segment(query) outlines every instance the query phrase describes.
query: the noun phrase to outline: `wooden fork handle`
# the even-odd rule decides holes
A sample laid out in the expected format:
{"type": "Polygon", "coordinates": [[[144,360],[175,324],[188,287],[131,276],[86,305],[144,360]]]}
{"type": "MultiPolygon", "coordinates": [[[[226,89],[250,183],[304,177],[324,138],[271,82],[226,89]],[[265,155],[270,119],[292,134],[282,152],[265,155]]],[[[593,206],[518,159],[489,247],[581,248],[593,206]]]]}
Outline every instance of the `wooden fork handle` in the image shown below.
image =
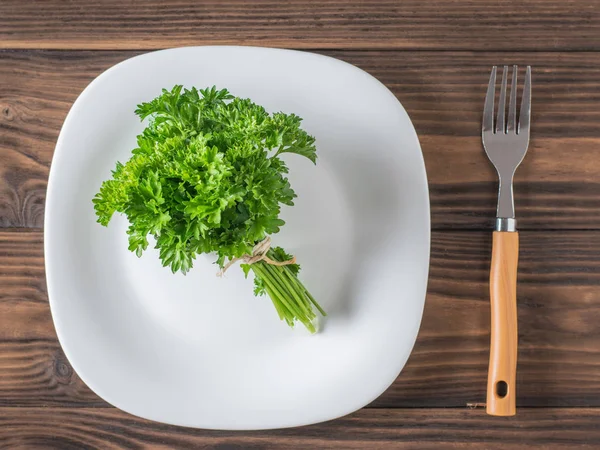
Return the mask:
{"type": "Polygon", "coordinates": [[[516,382],[517,348],[518,335],[517,330],[517,315],[516,290],[519,241],[518,232],[510,232],[494,231],[493,236],[493,241],[490,277],[491,325],[491,340],[487,390],[487,413],[496,416],[511,416],[516,414],[516,382]]]}

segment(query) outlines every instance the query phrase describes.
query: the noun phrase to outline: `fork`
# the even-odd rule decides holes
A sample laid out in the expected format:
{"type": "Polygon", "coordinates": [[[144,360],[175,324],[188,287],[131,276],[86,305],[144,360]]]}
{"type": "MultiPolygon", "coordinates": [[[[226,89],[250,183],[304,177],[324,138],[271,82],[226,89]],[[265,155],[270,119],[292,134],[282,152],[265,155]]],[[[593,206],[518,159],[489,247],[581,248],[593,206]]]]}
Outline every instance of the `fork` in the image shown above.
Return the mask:
{"type": "Polygon", "coordinates": [[[499,181],[497,216],[493,236],[490,275],[491,327],[490,360],[488,374],[486,410],[488,414],[498,416],[513,416],[516,412],[516,402],[517,330],[517,316],[516,291],[519,238],[516,228],[513,193],[513,175],[527,152],[530,132],[531,88],[531,67],[527,65],[520,112],[518,120],[516,115],[518,66],[513,66],[508,112],[506,119],[506,99],[508,66],[504,66],[496,120],[494,124],[494,104],[497,67],[493,66],[485,100],[482,125],[482,140],[486,154],[497,170],[499,181]]]}

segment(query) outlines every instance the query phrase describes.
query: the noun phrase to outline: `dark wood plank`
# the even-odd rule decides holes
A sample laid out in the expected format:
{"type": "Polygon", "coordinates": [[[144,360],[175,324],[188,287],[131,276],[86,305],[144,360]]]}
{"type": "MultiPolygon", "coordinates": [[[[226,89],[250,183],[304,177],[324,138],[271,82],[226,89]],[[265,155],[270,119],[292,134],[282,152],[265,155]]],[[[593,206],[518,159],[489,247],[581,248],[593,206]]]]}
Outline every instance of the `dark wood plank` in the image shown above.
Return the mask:
{"type": "Polygon", "coordinates": [[[0,48],[100,49],[156,49],[175,46],[218,44],[258,45],[310,49],[336,48],[377,49],[552,50],[596,50],[600,48],[600,11],[596,2],[592,0],[574,2],[527,0],[508,0],[493,5],[484,0],[405,1],[381,0],[374,2],[334,0],[281,2],[276,0],[185,1],[181,0],[166,2],[157,0],[133,1],[106,0],[101,2],[86,0],[67,2],[59,0],[4,0],[0,5],[0,48]]]}
{"type": "MultiPolygon", "coordinates": [[[[600,53],[557,53],[493,54],[422,52],[326,52],[367,70],[385,83],[402,102],[412,118],[420,137],[427,167],[430,185],[433,229],[457,228],[488,229],[494,216],[496,188],[495,173],[484,154],[479,137],[482,102],[490,65],[501,62],[535,65],[532,140],[528,154],[516,177],[516,203],[520,229],[597,229],[600,225],[600,183],[598,179],[597,149],[600,142],[600,110],[596,107],[600,98],[600,53]]],[[[12,51],[0,53],[0,227],[42,227],[46,181],[55,143],[61,126],[71,104],[90,81],[108,67],[135,54],[131,52],[79,52],[12,51]]]]}
{"type": "MultiPolygon", "coordinates": [[[[0,341],[0,394],[0,406],[21,406],[26,405],[43,406],[54,405],[62,407],[75,407],[79,406],[94,407],[109,407],[107,403],[90,390],[74,371],[65,356],[55,336],[48,340],[0,341]]],[[[45,320],[49,319],[49,311],[47,307],[43,311],[45,320]]],[[[21,323],[31,322],[31,318],[21,323]]]]}
{"type": "Polygon", "coordinates": [[[305,427],[279,430],[241,432],[200,430],[155,423],[132,416],[113,408],[100,409],[86,408],[0,408],[0,424],[4,432],[0,442],[10,448],[78,449],[85,448],[119,449],[124,448],[191,448],[214,449],[304,449],[308,448],[355,449],[477,449],[525,450],[531,448],[556,449],[591,449],[600,447],[600,431],[597,425],[600,418],[600,410],[587,408],[535,409],[521,409],[516,417],[506,419],[487,416],[483,410],[448,409],[366,409],[334,421],[305,427]]]}
{"type": "MultiPolygon", "coordinates": [[[[600,232],[520,232],[520,257],[518,275],[518,308],[519,346],[517,384],[517,404],[521,406],[600,406],[600,276],[600,232]]],[[[408,363],[396,382],[374,403],[378,406],[458,406],[474,402],[484,402],[488,367],[490,317],[488,285],[491,234],[483,232],[433,232],[432,239],[430,273],[425,310],[418,339],[408,363]]]]}
{"type": "MultiPolygon", "coordinates": [[[[518,406],[600,406],[600,232],[585,231],[543,232],[521,232],[521,258],[519,270],[519,335],[518,406]]],[[[372,406],[381,407],[461,407],[469,403],[485,401],[485,393],[489,344],[489,307],[487,282],[491,239],[490,233],[478,232],[433,232],[430,277],[424,315],[417,343],[406,367],[397,380],[372,406]]],[[[57,342],[47,302],[44,284],[41,232],[5,232],[0,232],[0,406],[108,406],[88,389],[71,369],[57,342]]]]}
{"type": "MultiPolygon", "coordinates": [[[[520,230],[567,229],[597,229],[600,222],[600,180],[597,175],[599,168],[597,155],[600,138],[558,137],[544,137],[533,134],[527,155],[516,173],[514,183],[515,203],[518,226],[520,230]]],[[[430,197],[432,230],[456,229],[491,230],[496,212],[497,190],[496,172],[482,151],[481,137],[439,136],[421,135],[420,139],[428,174],[430,197]]]]}

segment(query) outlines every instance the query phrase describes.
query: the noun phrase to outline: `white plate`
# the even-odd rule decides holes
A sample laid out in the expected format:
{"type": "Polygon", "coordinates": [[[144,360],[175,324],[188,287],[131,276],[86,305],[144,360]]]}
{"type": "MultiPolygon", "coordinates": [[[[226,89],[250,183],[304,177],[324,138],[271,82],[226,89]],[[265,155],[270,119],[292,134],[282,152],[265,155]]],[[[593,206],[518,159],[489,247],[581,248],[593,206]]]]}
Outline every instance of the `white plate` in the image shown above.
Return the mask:
{"type": "Polygon", "coordinates": [[[213,429],[262,429],[296,426],[329,420],[352,412],[374,400],[395,380],[408,358],[416,338],[423,309],[428,270],[430,227],[426,173],[416,133],[404,109],[389,90],[367,73],[339,60],[309,53],[251,47],[200,47],[166,50],[134,57],[109,69],[90,84],[73,105],[58,139],[49,180],[45,221],[45,255],[50,304],[59,340],[69,361],[85,383],[106,401],[132,414],[165,423],[213,429]],[[234,95],[251,98],[271,111],[293,112],[304,118],[304,128],[316,138],[319,159],[316,167],[298,155],[285,155],[290,167],[290,180],[299,197],[295,207],[283,210],[286,225],[273,241],[296,255],[303,268],[301,278],[329,314],[319,334],[311,336],[300,326],[292,330],[279,320],[269,299],[252,297],[252,280],[245,280],[239,268],[231,268],[224,280],[215,276],[214,258],[200,257],[187,277],[161,267],[154,249],[139,259],[127,250],[126,220],[116,216],[107,228],[97,225],[91,201],[103,180],[108,178],[117,160],[126,160],[144,126],[133,113],[138,103],[151,99],[174,85],[227,87],[234,95]]]}

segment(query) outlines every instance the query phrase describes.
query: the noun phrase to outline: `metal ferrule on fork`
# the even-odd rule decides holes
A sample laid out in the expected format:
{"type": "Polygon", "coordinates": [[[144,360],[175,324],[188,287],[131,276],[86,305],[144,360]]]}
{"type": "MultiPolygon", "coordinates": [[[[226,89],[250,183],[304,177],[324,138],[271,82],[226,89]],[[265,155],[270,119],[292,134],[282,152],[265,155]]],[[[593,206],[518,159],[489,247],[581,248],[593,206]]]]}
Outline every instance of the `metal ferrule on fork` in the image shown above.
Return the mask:
{"type": "Polygon", "coordinates": [[[507,218],[497,217],[495,223],[495,231],[504,232],[516,232],[516,223],[517,223],[516,219],[512,218],[507,218]]]}

